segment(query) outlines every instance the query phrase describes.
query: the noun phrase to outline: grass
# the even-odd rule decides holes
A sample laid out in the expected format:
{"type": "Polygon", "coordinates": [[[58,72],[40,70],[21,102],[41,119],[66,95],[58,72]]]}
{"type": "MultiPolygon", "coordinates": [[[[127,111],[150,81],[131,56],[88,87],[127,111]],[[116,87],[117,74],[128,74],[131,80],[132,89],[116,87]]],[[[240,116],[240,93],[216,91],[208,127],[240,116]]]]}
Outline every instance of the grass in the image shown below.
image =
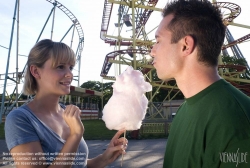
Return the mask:
{"type": "MultiPolygon", "coordinates": [[[[109,140],[114,136],[117,131],[115,130],[110,130],[106,128],[105,123],[101,120],[84,120],[82,121],[85,129],[84,134],[83,136],[85,140],[109,140]]],[[[144,135],[140,135],[139,139],[154,139],[163,138],[167,138],[167,135],[163,134],[142,134],[144,135]]],[[[1,123],[0,126],[0,139],[4,139],[5,138],[4,133],[4,123],[1,123]]],[[[129,138],[128,136],[127,138],[129,138]]]]}
{"type": "Polygon", "coordinates": [[[85,140],[106,140],[104,139],[110,140],[114,135],[117,131],[115,130],[108,130],[105,125],[104,121],[100,120],[84,120],[82,121],[85,129],[84,135],[83,136],[85,140]]]}
{"type": "MultiPolygon", "coordinates": [[[[117,131],[115,130],[108,130],[105,125],[104,121],[100,120],[84,120],[83,122],[85,129],[84,136],[83,134],[84,139],[89,140],[109,140],[114,136],[117,131]]],[[[140,134],[138,138],[139,139],[152,139],[167,138],[167,135],[165,134],[140,134]]],[[[126,135],[126,139],[127,137],[129,140],[129,136],[127,135],[126,135]]],[[[129,132],[126,133],[128,134],[129,132]]]]}

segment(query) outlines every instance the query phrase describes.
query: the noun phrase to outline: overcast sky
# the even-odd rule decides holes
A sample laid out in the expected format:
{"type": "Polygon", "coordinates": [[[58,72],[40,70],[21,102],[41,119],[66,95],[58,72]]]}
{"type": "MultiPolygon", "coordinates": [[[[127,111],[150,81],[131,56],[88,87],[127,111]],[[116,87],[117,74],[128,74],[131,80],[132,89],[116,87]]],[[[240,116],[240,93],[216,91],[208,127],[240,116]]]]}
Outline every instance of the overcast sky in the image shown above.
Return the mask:
{"type": "MultiPolygon", "coordinates": [[[[76,17],[79,21],[84,32],[84,39],[85,37],[84,48],[82,54],[81,69],[80,84],[89,80],[101,80],[100,74],[105,56],[115,48],[104,43],[100,38],[100,33],[102,18],[104,0],[86,1],[88,0],[59,0],[59,2],[68,8],[76,17]]],[[[35,43],[50,12],[53,6],[53,5],[45,0],[20,0],[20,19],[19,54],[24,55],[28,55],[29,51],[35,43]]],[[[9,48],[11,31],[13,19],[15,0],[11,0],[5,1],[1,0],[0,3],[0,74],[4,74],[6,70],[6,65],[8,53],[8,50],[2,47],[1,46],[9,48]]],[[[55,22],[53,36],[53,41],[59,41],[63,36],[72,24],[71,20],[60,10],[57,7],[55,17],[55,22]]],[[[250,6],[250,1],[244,0],[226,0],[238,4],[241,8],[241,14],[236,18],[234,22],[250,26],[250,18],[249,20],[250,12],[249,8],[250,6]]],[[[15,32],[13,40],[10,62],[9,68],[9,72],[16,72],[16,23],[15,26],[15,32]]],[[[239,38],[250,33],[249,29],[232,26],[228,26],[235,39],[239,38]]],[[[147,24],[148,31],[159,24],[161,17],[160,12],[153,12],[152,16],[149,20],[147,24]]],[[[114,24],[117,14],[117,5],[115,5],[112,14],[112,21],[111,21],[108,34],[115,35],[117,31],[116,30],[114,24]]],[[[246,42],[238,45],[250,64],[250,42],[246,42]]],[[[52,19],[50,19],[41,39],[50,38],[52,23],[52,19]]],[[[19,56],[19,71],[22,71],[27,60],[27,57],[19,56]]],[[[72,50],[76,50],[78,43],[78,36],[76,30],[72,50]]],[[[157,7],[160,8],[164,7],[167,0],[159,0],[157,7]]],[[[70,45],[72,33],[71,31],[64,41],[64,42],[70,45]]],[[[9,79],[8,84],[8,92],[12,92],[13,88],[13,83],[9,79]]],[[[0,95],[3,91],[3,80],[0,80],[0,95]]],[[[127,34],[132,33],[127,27],[127,34]]],[[[77,83],[73,81],[73,85],[77,86],[77,83]]],[[[4,75],[1,75],[1,79],[3,79],[4,75]]],[[[154,36],[154,32],[152,32],[152,37],[154,36]]],[[[21,84],[19,91],[22,87],[22,86],[21,84]]],[[[73,72],[77,75],[76,71],[73,72]]],[[[112,68],[111,71],[115,71],[112,68]]]]}

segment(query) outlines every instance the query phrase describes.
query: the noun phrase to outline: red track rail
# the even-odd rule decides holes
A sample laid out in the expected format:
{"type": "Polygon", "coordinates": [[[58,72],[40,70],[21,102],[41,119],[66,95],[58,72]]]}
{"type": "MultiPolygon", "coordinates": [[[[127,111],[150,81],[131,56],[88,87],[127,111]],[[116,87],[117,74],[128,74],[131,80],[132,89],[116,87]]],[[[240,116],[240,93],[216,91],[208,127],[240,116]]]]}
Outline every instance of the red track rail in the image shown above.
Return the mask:
{"type": "Polygon", "coordinates": [[[250,34],[249,34],[247,35],[246,35],[230,43],[226,45],[224,45],[222,46],[222,50],[225,50],[227,48],[242,42],[248,39],[250,39],[250,34]]]}
{"type": "MultiPolygon", "coordinates": [[[[103,36],[107,33],[109,24],[112,11],[113,4],[108,2],[108,0],[105,0],[104,3],[103,15],[102,22],[101,30],[100,34],[100,38],[106,42],[104,43],[108,43],[111,45],[117,45],[117,41],[112,39],[108,39],[103,36]]],[[[153,10],[144,9],[142,16],[141,15],[139,22],[138,20],[137,26],[135,32],[136,30],[136,35],[138,38],[142,30],[141,28],[146,24],[150,16],[153,11],[153,10]]],[[[147,4],[147,6],[151,6],[152,7],[156,6],[158,0],[149,0],[147,4]]],[[[128,46],[132,45],[132,42],[130,42],[120,41],[120,45],[123,46],[128,46]]]]}
{"type": "Polygon", "coordinates": [[[233,3],[225,2],[218,2],[214,3],[214,5],[220,8],[224,8],[229,10],[231,11],[231,15],[227,16],[229,17],[224,18],[224,21],[231,22],[241,13],[241,9],[239,5],[233,3]]]}
{"type": "Polygon", "coordinates": [[[106,40],[106,37],[105,39],[104,34],[106,34],[108,30],[110,19],[112,11],[113,5],[113,3],[109,3],[108,0],[105,0],[104,3],[103,14],[101,28],[100,37],[102,40],[106,40]]]}
{"type": "Polygon", "coordinates": [[[109,70],[111,67],[112,63],[108,61],[111,60],[115,60],[116,56],[118,56],[120,54],[127,54],[131,55],[135,53],[140,54],[144,54],[144,55],[148,53],[149,52],[148,50],[132,49],[129,49],[125,50],[119,50],[108,53],[105,58],[102,70],[100,76],[104,77],[105,76],[108,74],[109,70]]]}
{"type": "MultiPolygon", "coordinates": [[[[240,90],[245,94],[248,96],[250,96],[250,84],[241,82],[237,82],[229,80],[227,81],[229,82],[234,86],[240,90]]],[[[244,73],[244,72],[247,68],[246,66],[238,65],[219,65],[218,68],[228,68],[236,70],[237,73],[242,73],[240,72],[244,73]]],[[[229,72],[232,74],[233,76],[233,72],[229,72]]]]}

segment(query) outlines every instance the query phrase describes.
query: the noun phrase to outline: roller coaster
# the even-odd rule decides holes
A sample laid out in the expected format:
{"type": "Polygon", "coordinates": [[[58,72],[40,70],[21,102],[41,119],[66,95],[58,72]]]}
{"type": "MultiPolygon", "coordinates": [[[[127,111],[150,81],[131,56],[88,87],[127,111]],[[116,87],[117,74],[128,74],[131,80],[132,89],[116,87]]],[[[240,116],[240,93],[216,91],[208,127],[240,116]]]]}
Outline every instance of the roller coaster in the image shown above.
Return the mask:
{"type": "MultiPolygon", "coordinates": [[[[100,74],[104,79],[115,80],[115,76],[109,75],[109,71],[112,65],[118,65],[117,74],[120,74],[122,67],[129,65],[134,67],[134,69],[140,70],[144,75],[146,80],[150,82],[155,89],[150,93],[147,96],[149,100],[149,107],[147,115],[147,120],[156,119],[160,119],[164,120],[169,119],[169,114],[163,111],[164,103],[154,104],[153,99],[157,94],[160,89],[168,89],[168,94],[163,101],[172,101],[180,91],[173,80],[167,81],[168,82],[161,81],[155,77],[155,70],[151,64],[147,59],[151,48],[154,43],[154,34],[155,28],[151,29],[147,23],[152,13],[161,11],[161,8],[157,7],[158,0],[104,0],[103,14],[100,34],[100,38],[105,42],[113,46],[115,50],[107,54],[104,60],[103,66],[100,74]],[[109,29],[111,20],[112,16],[117,16],[115,25],[117,28],[117,35],[109,35],[109,29]],[[131,29],[131,34],[126,33],[128,28],[131,29]]],[[[229,56],[229,52],[232,52],[235,59],[240,59],[245,58],[237,45],[250,39],[250,33],[238,39],[234,39],[228,28],[227,27],[225,43],[222,48],[222,54],[220,57],[218,69],[220,76],[228,81],[247,95],[250,96],[250,70],[249,65],[242,65],[228,64],[222,61],[223,56],[229,56]]],[[[236,23],[233,20],[241,14],[241,7],[235,3],[225,2],[217,2],[214,0],[210,3],[224,10],[223,20],[224,24],[228,27],[232,25],[249,29],[250,26],[236,23]]]]}
{"type": "MultiPolygon", "coordinates": [[[[0,122],[1,124],[2,115],[11,110],[15,105],[18,106],[18,102],[23,93],[18,91],[18,84],[22,83],[22,78],[26,67],[26,63],[21,72],[18,71],[18,59],[19,53],[18,54],[19,40],[19,24],[20,20],[19,18],[20,4],[20,0],[16,0],[15,5],[11,32],[9,48],[4,47],[8,50],[8,56],[6,69],[5,74],[0,74],[0,80],[4,80],[4,82],[0,115],[0,122]],[[17,71],[14,73],[9,73],[9,63],[10,55],[12,48],[14,32],[15,24],[17,22],[17,45],[16,69],[17,71]],[[16,98],[14,102],[11,97],[8,102],[5,102],[5,96],[7,84],[7,80],[13,80],[16,86],[12,94],[16,93],[16,98]]],[[[68,25],[68,29],[62,37],[60,41],[65,43],[69,45],[75,52],[76,58],[76,64],[78,64],[77,76],[74,76],[74,80],[78,81],[78,87],[80,84],[80,76],[81,58],[84,42],[84,35],[81,24],[75,16],[69,9],[59,2],[55,0],[45,0],[53,6],[49,14],[35,43],[39,41],[44,32],[49,20],[51,19],[52,23],[51,31],[50,35],[45,34],[46,38],[54,39],[53,38],[55,21],[57,17],[56,16],[56,9],[58,9],[70,19],[72,25],[68,25]],[[73,42],[78,34],[78,42],[76,50],[73,49],[73,42]],[[71,36],[70,41],[64,41],[65,37],[71,32],[71,36]],[[77,31],[77,35],[75,34],[75,30],[77,31]]],[[[82,95],[80,96],[89,95],[94,95],[95,93],[88,94],[87,90],[82,90],[77,93],[82,95]]],[[[76,90],[78,90],[73,87],[71,89],[76,95],[76,90]]],[[[28,98],[33,98],[29,96],[28,98]]]]}
{"type": "MultiPolygon", "coordinates": [[[[163,111],[164,103],[154,103],[153,100],[161,88],[169,91],[164,99],[165,105],[175,98],[180,92],[173,79],[166,82],[159,80],[156,75],[155,70],[148,58],[150,50],[155,41],[154,38],[154,33],[157,27],[156,25],[148,24],[154,13],[158,13],[159,18],[163,6],[158,3],[162,0],[103,0],[103,11],[100,34],[100,38],[107,44],[114,47],[114,51],[106,54],[103,65],[101,69],[100,76],[108,80],[115,80],[115,76],[119,74],[129,65],[140,71],[144,74],[146,80],[150,82],[154,88],[152,92],[148,93],[149,105],[147,116],[147,120],[157,119],[168,120],[170,114],[163,111]],[[109,72],[112,67],[116,70],[115,75],[109,72]],[[116,27],[115,33],[110,31],[111,27],[116,27]]],[[[250,69],[249,65],[236,65],[223,62],[223,56],[228,56],[232,55],[236,59],[240,59],[244,58],[238,46],[241,43],[249,41],[250,33],[238,39],[234,39],[228,27],[226,34],[225,44],[223,45],[218,68],[219,74],[228,81],[247,95],[250,96],[250,69]]],[[[50,37],[52,39],[53,37],[54,25],[56,17],[55,12],[57,8],[70,19],[71,24],[66,32],[62,37],[61,42],[71,31],[71,38],[70,42],[63,41],[72,47],[73,37],[76,36],[75,30],[77,31],[78,39],[78,44],[75,52],[78,65],[77,75],[78,85],[80,80],[81,54],[83,49],[84,39],[84,34],[81,25],[73,13],[62,4],[55,0],[45,0],[53,6],[36,41],[39,41],[50,18],[52,21],[52,25],[50,37]]],[[[226,11],[223,18],[224,24],[228,26],[232,25],[241,28],[250,29],[250,26],[233,22],[236,17],[240,17],[241,7],[235,3],[225,2],[218,2],[212,0],[213,4],[226,11]]],[[[21,83],[25,66],[20,73],[17,66],[17,72],[13,73],[8,73],[8,67],[9,61],[7,61],[6,74],[0,74],[0,80],[4,80],[4,87],[0,115],[0,120],[5,111],[4,108],[5,96],[7,84],[7,80],[11,80],[15,82],[16,86],[21,83]]],[[[16,20],[19,28],[19,5],[20,1],[16,0],[13,18],[11,37],[9,48],[8,59],[9,60],[14,30],[16,20]]],[[[72,94],[80,96],[91,94],[96,92],[83,90],[76,92],[77,89],[72,89],[72,94]]],[[[18,94],[16,101],[8,102],[10,108],[13,108],[22,94],[18,92],[17,86],[13,92],[18,94]]],[[[99,97],[102,94],[98,93],[99,97]]]]}

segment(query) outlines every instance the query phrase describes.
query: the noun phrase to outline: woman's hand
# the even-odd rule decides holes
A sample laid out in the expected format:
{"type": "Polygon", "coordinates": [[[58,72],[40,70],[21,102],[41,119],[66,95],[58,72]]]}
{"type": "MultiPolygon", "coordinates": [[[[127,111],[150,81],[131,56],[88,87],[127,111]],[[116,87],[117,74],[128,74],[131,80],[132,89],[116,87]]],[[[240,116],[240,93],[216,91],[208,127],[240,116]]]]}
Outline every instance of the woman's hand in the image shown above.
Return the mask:
{"type": "Polygon", "coordinates": [[[125,151],[127,147],[128,140],[125,138],[124,140],[124,137],[118,138],[126,131],[124,130],[119,130],[114,136],[110,142],[107,149],[106,149],[102,155],[102,159],[107,162],[107,165],[111,163],[117,159],[119,155],[124,154],[126,154],[125,151]]]}
{"type": "Polygon", "coordinates": [[[87,167],[89,168],[104,167],[111,163],[118,158],[118,156],[122,154],[122,153],[125,154],[125,150],[127,147],[127,143],[128,143],[127,139],[122,138],[118,138],[126,131],[124,130],[119,130],[114,136],[110,142],[110,143],[107,148],[104,152],[104,153],[92,159],[88,159],[87,163],[87,167]]]}
{"type": "Polygon", "coordinates": [[[70,129],[70,136],[77,135],[81,137],[82,137],[84,131],[84,127],[81,121],[80,116],[81,111],[80,110],[77,106],[73,105],[67,105],[65,109],[63,114],[63,118],[69,127],[70,129]]]}

